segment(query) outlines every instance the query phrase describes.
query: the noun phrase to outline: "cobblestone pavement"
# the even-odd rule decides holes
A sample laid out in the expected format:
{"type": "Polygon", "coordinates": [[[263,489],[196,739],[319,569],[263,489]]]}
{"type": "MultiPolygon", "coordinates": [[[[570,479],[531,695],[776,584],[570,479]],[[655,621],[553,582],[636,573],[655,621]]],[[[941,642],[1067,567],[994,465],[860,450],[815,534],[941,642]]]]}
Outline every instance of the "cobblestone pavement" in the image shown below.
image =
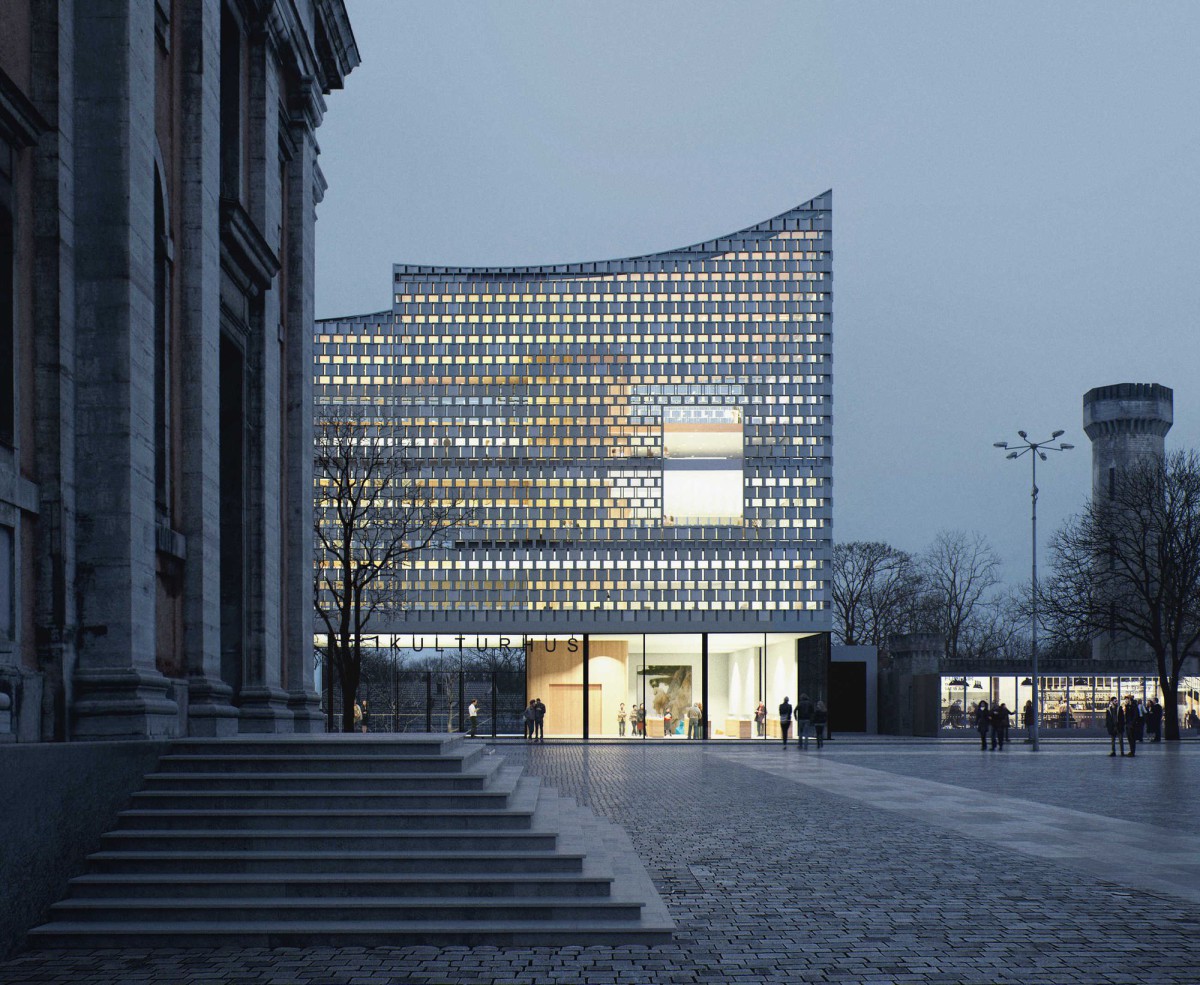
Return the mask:
{"type": "Polygon", "coordinates": [[[1200,983],[1200,909],[1177,893],[1136,889],[1127,858],[1110,858],[1111,875],[1100,879],[1067,860],[1061,864],[1008,848],[997,835],[1032,801],[1061,824],[1076,818],[1100,842],[1112,831],[1146,838],[1141,853],[1178,853],[1180,840],[1200,859],[1196,820],[1182,816],[1200,784],[1200,748],[1155,749],[1135,761],[1109,760],[1096,745],[1051,745],[1034,757],[1015,745],[1005,754],[984,754],[966,744],[840,740],[819,753],[756,743],[513,746],[503,751],[557,788],[625,826],[678,923],[675,943],[660,947],[307,949],[300,950],[30,952],[0,966],[2,983],[244,983],[250,985],[305,983],[432,985],[439,983],[870,983],[1022,983],[1026,984],[1200,983]],[[912,790],[946,792],[977,809],[967,834],[937,815],[936,800],[891,802],[907,776],[912,790]]]}

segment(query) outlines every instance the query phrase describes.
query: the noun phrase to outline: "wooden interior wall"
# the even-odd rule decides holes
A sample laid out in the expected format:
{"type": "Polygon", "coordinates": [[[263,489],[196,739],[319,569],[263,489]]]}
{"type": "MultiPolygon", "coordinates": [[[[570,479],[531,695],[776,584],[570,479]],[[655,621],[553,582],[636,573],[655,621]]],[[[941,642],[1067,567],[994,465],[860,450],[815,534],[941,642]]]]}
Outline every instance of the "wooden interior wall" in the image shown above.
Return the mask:
{"type": "MultiPolygon", "coordinates": [[[[551,650],[545,641],[529,641],[526,664],[528,698],[540,698],[548,705],[544,729],[547,736],[582,736],[583,640],[577,638],[575,651],[566,640],[550,641],[551,650]]],[[[616,734],[616,714],[619,703],[624,701],[629,708],[628,643],[623,640],[589,640],[589,735],[616,734]]]]}

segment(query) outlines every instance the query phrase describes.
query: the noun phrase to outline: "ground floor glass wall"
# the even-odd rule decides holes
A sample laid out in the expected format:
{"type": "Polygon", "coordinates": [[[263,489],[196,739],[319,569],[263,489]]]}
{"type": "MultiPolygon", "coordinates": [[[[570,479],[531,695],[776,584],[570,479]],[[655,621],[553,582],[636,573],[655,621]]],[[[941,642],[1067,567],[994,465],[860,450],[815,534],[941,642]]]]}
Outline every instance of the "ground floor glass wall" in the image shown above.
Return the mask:
{"type": "Polygon", "coordinates": [[[786,633],[602,634],[521,634],[504,636],[422,634],[372,637],[367,642],[361,695],[369,695],[373,728],[393,723],[396,731],[419,730],[431,720],[434,731],[463,729],[469,703],[477,702],[480,731],[489,734],[494,720],[497,735],[520,734],[524,726],[518,708],[535,701],[545,705],[543,726],[545,737],[573,738],[764,739],[779,737],[778,707],[786,696],[794,705],[802,692],[815,701],[826,698],[824,678],[801,682],[798,642],[810,634],[786,633]],[[524,677],[525,693],[519,700],[505,682],[524,677]]]}
{"type": "MultiPolygon", "coordinates": [[[[1146,703],[1152,698],[1163,701],[1157,676],[1110,676],[1077,674],[1039,676],[1039,728],[1043,730],[1104,730],[1104,713],[1110,697],[1131,695],[1146,703]]],[[[993,709],[1003,703],[1012,713],[1012,728],[1028,728],[1033,693],[1032,678],[1025,676],[967,675],[941,678],[941,730],[975,730],[978,703],[985,699],[993,709]]],[[[1180,727],[1200,730],[1200,677],[1181,678],[1178,697],[1180,727]]]]}

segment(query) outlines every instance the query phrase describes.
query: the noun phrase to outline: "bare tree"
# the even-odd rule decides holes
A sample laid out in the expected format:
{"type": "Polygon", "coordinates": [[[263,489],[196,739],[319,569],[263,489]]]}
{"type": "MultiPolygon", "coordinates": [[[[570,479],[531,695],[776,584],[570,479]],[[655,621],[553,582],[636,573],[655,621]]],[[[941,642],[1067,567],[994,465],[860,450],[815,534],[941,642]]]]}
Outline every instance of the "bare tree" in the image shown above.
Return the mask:
{"type": "Polygon", "coordinates": [[[955,531],[943,531],[937,535],[930,547],[922,554],[918,562],[923,582],[922,592],[927,602],[927,616],[933,624],[929,627],[942,634],[947,658],[970,655],[967,645],[974,623],[991,614],[987,612],[989,595],[998,583],[999,559],[982,535],[955,531]]]}
{"type": "Polygon", "coordinates": [[[836,544],[834,548],[832,594],[835,623],[835,634],[840,642],[849,645],[866,643],[884,648],[889,634],[907,629],[905,622],[912,595],[918,591],[918,580],[911,555],[883,542],[856,541],[836,544]]]}
{"type": "Polygon", "coordinates": [[[441,499],[397,446],[390,429],[370,422],[345,417],[331,417],[318,422],[315,431],[317,502],[314,518],[316,560],[315,609],[326,630],[328,662],[337,673],[343,696],[342,731],[353,731],[353,704],[362,678],[362,635],[375,613],[398,610],[404,602],[400,570],[448,530],[470,521],[471,514],[461,501],[441,499]]]}
{"type": "Polygon", "coordinates": [[[1164,706],[1167,739],[1179,739],[1178,686],[1184,659],[1200,651],[1200,457],[1193,451],[1174,453],[1163,459],[1153,455],[1116,474],[1107,497],[1095,498],[1056,533],[1051,543],[1053,577],[1046,595],[1038,594],[1052,615],[1085,626],[1093,637],[1105,633],[1142,642],[1155,657],[1164,706]]]}

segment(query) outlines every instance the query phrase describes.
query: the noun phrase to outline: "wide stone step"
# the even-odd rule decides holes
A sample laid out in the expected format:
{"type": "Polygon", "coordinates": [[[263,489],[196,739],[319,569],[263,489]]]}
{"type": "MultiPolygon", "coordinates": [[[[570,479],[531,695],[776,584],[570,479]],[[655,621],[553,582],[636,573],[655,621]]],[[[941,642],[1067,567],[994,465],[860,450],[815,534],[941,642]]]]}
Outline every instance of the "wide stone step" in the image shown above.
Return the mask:
{"type": "Polygon", "coordinates": [[[107,851],[297,851],[317,855],[324,851],[355,852],[369,849],[392,853],[447,851],[554,851],[559,837],[553,830],[501,830],[455,831],[414,829],[384,832],[353,830],[331,831],[327,829],[239,831],[181,829],[173,830],[151,829],[113,831],[102,835],[101,844],[107,851]]]}
{"type": "Polygon", "coordinates": [[[131,874],[173,874],[179,886],[185,884],[177,876],[210,873],[271,874],[280,872],[308,874],[340,874],[352,876],[359,874],[422,873],[437,874],[580,873],[583,869],[584,854],[529,850],[525,851],[356,852],[210,851],[129,851],[97,852],[87,858],[92,873],[131,874]]]}
{"type": "MultiPolygon", "coordinates": [[[[318,787],[329,790],[352,790],[375,784],[381,790],[411,790],[426,791],[479,790],[485,787],[496,771],[494,766],[485,771],[457,773],[361,773],[357,772],[312,774],[305,772],[286,773],[280,772],[209,773],[199,772],[157,773],[146,776],[146,789],[151,791],[170,790],[178,791],[201,790],[310,790],[318,787]]],[[[487,762],[495,764],[498,760],[491,756],[487,762]]]]}
{"type": "Polygon", "coordinates": [[[322,733],[317,735],[266,736],[247,736],[215,739],[191,738],[178,740],[172,744],[172,752],[186,755],[219,756],[231,754],[250,756],[302,755],[306,754],[405,757],[438,757],[469,752],[474,756],[478,747],[477,743],[468,743],[463,735],[418,733],[414,734],[336,734],[322,733]]]}
{"type": "Polygon", "coordinates": [[[523,922],[519,917],[470,921],[414,920],[399,924],[374,920],[328,922],[320,920],[259,922],[250,927],[244,923],[218,922],[189,924],[157,921],[134,926],[109,922],[57,922],[34,929],[30,934],[30,945],[55,949],[92,949],[118,946],[152,948],[210,948],[228,946],[268,948],[294,947],[364,947],[429,945],[442,947],[490,945],[499,947],[617,945],[653,945],[671,942],[672,927],[593,916],[587,920],[523,922]]]}
{"type": "Polygon", "coordinates": [[[342,831],[388,832],[414,829],[456,831],[497,830],[521,830],[530,828],[532,812],[482,808],[471,812],[458,809],[423,809],[407,808],[391,810],[233,810],[174,809],[170,810],[129,810],[119,813],[119,826],[124,830],[169,829],[240,831],[250,830],[282,832],[319,828],[331,833],[342,831]]]}
{"type": "Polygon", "coordinates": [[[512,789],[499,789],[435,792],[415,790],[384,790],[373,788],[330,791],[317,788],[305,790],[140,791],[131,800],[133,809],[144,811],[170,811],[191,810],[214,811],[317,811],[336,812],[349,808],[359,812],[388,812],[394,815],[418,809],[424,812],[469,812],[503,809],[509,802],[512,789]]]}
{"type": "Polygon", "coordinates": [[[339,901],[365,899],[397,900],[401,899],[552,898],[605,898],[610,896],[611,878],[565,873],[412,873],[304,874],[275,872],[260,874],[192,874],[182,885],[178,875],[110,874],[85,875],[71,880],[70,891],[74,899],[177,900],[182,892],[189,899],[219,899],[230,900],[271,899],[339,901]]]}
{"type": "Polygon", "coordinates": [[[449,920],[464,922],[502,918],[525,921],[597,919],[635,921],[640,917],[641,903],[603,899],[586,900],[575,897],[543,896],[536,898],[496,898],[448,899],[442,898],[296,899],[279,897],[255,899],[182,897],[150,900],[111,898],[95,899],[71,898],[51,905],[51,921],[146,924],[155,922],[240,923],[319,920],[329,923],[367,919],[377,921],[449,920]]]}
{"type": "Polygon", "coordinates": [[[277,773],[406,773],[410,774],[465,773],[480,758],[481,752],[477,748],[461,756],[395,757],[382,754],[374,755],[322,753],[299,755],[274,754],[250,755],[232,754],[190,755],[168,754],[160,758],[159,768],[166,772],[277,773]]]}

